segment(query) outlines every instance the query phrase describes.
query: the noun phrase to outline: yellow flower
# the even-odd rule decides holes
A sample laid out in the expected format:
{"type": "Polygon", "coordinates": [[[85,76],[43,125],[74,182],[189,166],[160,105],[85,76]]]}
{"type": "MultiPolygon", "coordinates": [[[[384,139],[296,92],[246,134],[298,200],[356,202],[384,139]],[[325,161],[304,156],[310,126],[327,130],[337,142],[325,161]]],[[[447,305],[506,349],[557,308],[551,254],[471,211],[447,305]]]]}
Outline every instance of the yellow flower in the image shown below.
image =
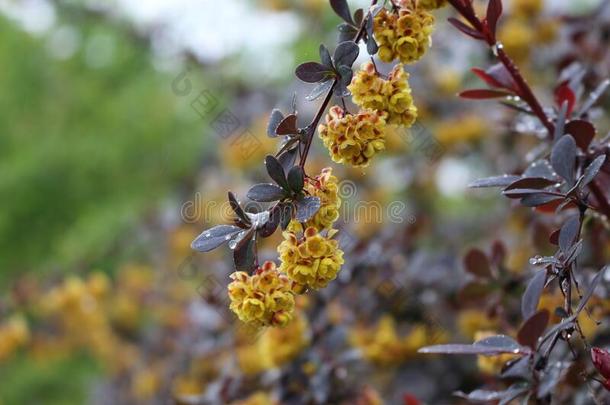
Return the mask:
{"type": "Polygon", "coordinates": [[[292,320],[295,302],[289,279],[278,271],[273,262],[266,262],[251,276],[244,272],[236,272],[231,275],[232,282],[228,285],[228,293],[231,301],[230,308],[238,317],[242,321],[256,327],[267,326],[284,326],[292,320]]]}
{"type": "Polygon", "coordinates": [[[382,79],[377,72],[373,63],[367,62],[362,67],[360,71],[355,75],[349,88],[352,94],[353,101],[362,108],[376,110],[384,115],[387,124],[392,125],[399,125],[409,127],[414,123],[417,116],[417,109],[414,105],[408,80],[409,74],[403,70],[403,64],[396,65],[391,72],[387,80],[382,79]]]}
{"type": "Polygon", "coordinates": [[[339,249],[337,241],[331,238],[336,234],[336,230],[329,230],[326,236],[321,235],[315,227],[307,227],[300,238],[296,233],[289,231],[283,232],[284,240],[278,247],[281,262],[280,271],[285,272],[295,284],[296,291],[302,292],[306,287],[317,289],[326,287],[330,281],[335,279],[343,263],[343,251],[339,249]]]}
{"type": "Polygon", "coordinates": [[[517,61],[525,61],[529,55],[532,43],[535,39],[536,33],[526,21],[515,19],[511,19],[502,25],[499,31],[498,36],[504,47],[507,54],[517,61]]]}
{"type": "Polygon", "coordinates": [[[399,10],[398,14],[389,12],[387,9],[382,9],[376,16],[374,20],[374,34],[380,48],[378,55],[381,60],[385,62],[391,62],[395,59],[399,59],[403,63],[412,63],[420,59],[431,45],[431,34],[433,30],[434,18],[426,9],[426,7],[420,7],[414,8],[411,2],[403,2],[403,7],[399,10]]]}
{"type": "Polygon", "coordinates": [[[471,309],[473,310],[465,310],[460,312],[457,319],[457,323],[458,329],[462,335],[470,339],[474,338],[476,333],[481,330],[488,330],[493,329],[498,326],[498,322],[489,318],[485,313],[479,310],[471,309]]]}
{"type": "Polygon", "coordinates": [[[321,124],[318,129],[320,137],[330,153],[332,160],[338,163],[345,163],[357,167],[366,167],[370,163],[370,159],[378,152],[385,149],[385,118],[375,110],[363,110],[355,114],[346,114],[340,106],[333,106],[326,117],[326,124],[321,124]]]}
{"type": "Polygon", "coordinates": [[[296,316],[294,321],[284,328],[270,328],[265,331],[258,342],[260,353],[259,362],[261,358],[267,360],[274,366],[279,367],[291,361],[308,346],[310,341],[309,326],[305,317],[301,316],[296,316]]]}
{"type": "Polygon", "coordinates": [[[28,343],[30,339],[30,331],[26,319],[20,315],[12,315],[7,321],[0,325],[0,361],[7,359],[21,347],[22,347],[28,343]]]}
{"type": "Polygon", "coordinates": [[[438,334],[425,325],[417,324],[403,338],[399,337],[395,321],[390,315],[384,315],[374,328],[356,328],[350,332],[349,340],[352,345],[360,350],[364,358],[380,366],[390,366],[400,364],[416,355],[418,349],[428,344],[444,342],[446,338],[445,334],[438,334]]]}
{"type": "Polygon", "coordinates": [[[544,0],[513,0],[511,3],[512,13],[519,17],[533,17],[539,14],[542,10],[544,6],[544,0]]]}
{"type": "Polygon", "coordinates": [[[332,168],[326,168],[322,170],[321,174],[312,179],[307,177],[305,185],[305,191],[311,195],[319,198],[321,203],[320,209],[311,219],[306,222],[305,227],[314,227],[320,231],[331,228],[333,224],[339,217],[339,209],[341,204],[341,200],[338,193],[338,181],[336,177],[332,175],[332,168]]]}

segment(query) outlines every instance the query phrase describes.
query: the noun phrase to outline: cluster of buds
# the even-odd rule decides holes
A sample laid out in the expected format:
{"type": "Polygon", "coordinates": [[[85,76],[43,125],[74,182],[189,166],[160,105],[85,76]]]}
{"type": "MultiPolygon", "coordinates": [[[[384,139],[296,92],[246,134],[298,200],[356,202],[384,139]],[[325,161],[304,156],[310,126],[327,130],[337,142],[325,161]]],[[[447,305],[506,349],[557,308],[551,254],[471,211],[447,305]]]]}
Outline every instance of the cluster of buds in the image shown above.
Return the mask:
{"type": "Polygon", "coordinates": [[[396,65],[392,70],[387,79],[382,78],[377,72],[373,63],[368,62],[363,65],[361,69],[354,77],[350,86],[348,87],[352,94],[352,99],[359,107],[367,109],[376,110],[383,114],[387,124],[409,127],[414,123],[417,117],[417,109],[414,105],[410,87],[408,82],[409,74],[403,70],[403,64],[396,65]]]}
{"type": "Polygon", "coordinates": [[[431,44],[431,36],[434,24],[434,18],[432,14],[423,7],[418,7],[416,4],[409,1],[404,1],[397,13],[391,12],[384,8],[375,16],[374,25],[374,34],[379,47],[378,57],[385,62],[391,62],[396,59],[406,64],[414,63],[422,57],[431,44]]]}
{"type": "Polygon", "coordinates": [[[356,167],[366,167],[375,154],[385,149],[385,130],[386,125],[384,116],[375,110],[362,110],[356,114],[347,114],[340,106],[332,106],[326,117],[326,124],[321,124],[318,129],[319,135],[323,142],[330,152],[332,160],[338,163],[346,163],[356,167]]]}
{"type": "Polygon", "coordinates": [[[285,275],[280,273],[273,262],[267,261],[251,275],[241,271],[235,272],[230,276],[233,281],[229,284],[228,289],[230,301],[230,308],[238,317],[242,321],[255,327],[270,326],[284,326],[292,320],[295,305],[291,282],[285,275]]]}
{"type": "Polygon", "coordinates": [[[284,240],[278,247],[281,262],[280,270],[286,273],[295,284],[295,292],[302,292],[309,288],[317,289],[326,287],[330,281],[335,279],[343,263],[343,252],[338,245],[338,241],[332,238],[338,231],[333,229],[328,230],[325,236],[313,227],[309,227],[300,233],[301,225],[293,222],[287,231],[283,232],[284,240]]]}

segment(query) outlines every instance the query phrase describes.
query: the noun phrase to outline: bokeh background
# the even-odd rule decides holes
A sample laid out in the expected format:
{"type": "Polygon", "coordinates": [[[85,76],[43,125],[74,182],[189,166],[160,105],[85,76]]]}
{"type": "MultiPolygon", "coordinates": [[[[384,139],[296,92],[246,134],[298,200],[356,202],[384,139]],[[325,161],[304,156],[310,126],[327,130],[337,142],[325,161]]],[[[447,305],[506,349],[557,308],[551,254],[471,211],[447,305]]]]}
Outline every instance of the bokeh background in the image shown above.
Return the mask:
{"type": "MultiPolygon", "coordinates": [[[[272,108],[290,109],[294,93],[301,116],[310,118],[318,103],[304,101],[310,86],[297,82],[292,73],[296,64],[316,58],[319,43],[334,47],[338,21],[325,0],[151,0],[59,1],[37,0],[0,0],[0,404],[261,404],[282,403],[377,404],[456,403],[450,392],[474,388],[498,366],[467,358],[419,357],[417,347],[449,340],[471,341],[477,332],[511,332],[510,325],[501,325],[491,303],[468,305],[478,286],[464,293],[465,277],[460,258],[469,246],[498,253],[497,239],[507,247],[501,266],[514,280],[522,280],[531,254],[550,249],[546,241],[519,237],[525,228],[542,235],[550,224],[534,221],[527,210],[509,211],[510,204],[493,193],[468,190],[466,184],[477,178],[520,169],[537,135],[533,123],[493,104],[457,100],[456,92],[478,84],[469,67],[488,64],[492,57],[475,42],[462,37],[444,21],[449,11],[439,9],[432,47],[420,63],[408,69],[419,116],[418,133],[390,133],[388,151],[364,171],[335,166],[317,138],[307,170],[313,173],[326,166],[334,167],[344,200],[341,231],[347,262],[336,284],[299,302],[299,319],[286,330],[254,334],[240,326],[228,312],[225,288],[232,268],[228,248],[204,256],[190,251],[190,242],[204,228],[227,220],[226,189],[244,198],[249,185],[264,178],[263,157],[277,149],[276,141],[266,136],[266,121],[272,108]]],[[[578,57],[591,72],[590,84],[609,74],[610,9],[597,0],[508,0],[499,37],[547,103],[557,72],[578,57]]],[[[278,237],[265,243],[262,255],[274,260],[278,237]]],[[[608,123],[600,116],[600,127],[608,131],[608,123]]],[[[368,2],[353,0],[352,8],[368,2]]]]}

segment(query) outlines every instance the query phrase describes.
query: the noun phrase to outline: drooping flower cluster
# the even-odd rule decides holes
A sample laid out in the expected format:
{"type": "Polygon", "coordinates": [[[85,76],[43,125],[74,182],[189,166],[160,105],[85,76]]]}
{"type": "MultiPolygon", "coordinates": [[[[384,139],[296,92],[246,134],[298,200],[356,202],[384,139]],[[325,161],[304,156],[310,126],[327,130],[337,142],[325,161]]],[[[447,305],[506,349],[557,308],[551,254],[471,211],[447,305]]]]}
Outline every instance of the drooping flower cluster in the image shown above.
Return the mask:
{"type": "Polygon", "coordinates": [[[313,227],[320,231],[331,228],[333,224],[339,217],[339,210],[341,203],[338,190],[338,181],[336,177],[332,175],[332,168],[326,168],[322,170],[321,174],[312,179],[306,178],[305,189],[311,196],[319,197],[321,205],[319,209],[313,217],[305,223],[305,227],[313,227]]]}
{"type": "Polygon", "coordinates": [[[252,276],[242,271],[235,272],[230,276],[233,281],[228,286],[229,297],[231,301],[230,308],[242,321],[256,327],[269,326],[284,326],[292,320],[295,303],[290,281],[287,277],[279,272],[273,262],[267,261],[252,276]]]}
{"type": "Polygon", "coordinates": [[[363,65],[361,69],[354,77],[351,84],[347,88],[351,91],[353,102],[362,108],[376,110],[384,115],[387,124],[392,125],[397,125],[409,127],[414,123],[417,117],[417,109],[414,105],[410,87],[408,82],[409,74],[403,70],[403,64],[398,64],[394,67],[386,80],[381,77],[376,70],[373,62],[368,62],[363,65]]]}
{"type": "Polygon", "coordinates": [[[358,167],[365,167],[370,163],[370,159],[378,152],[385,149],[385,119],[382,114],[374,110],[364,109],[355,114],[347,114],[340,106],[332,106],[326,117],[326,124],[320,124],[318,131],[321,139],[330,152],[332,160],[338,163],[346,163],[358,167]]]}
{"type": "Polygon", "coordinates": [[[434,18],[424,7],[417,7],[410,1],[403,5],[397,13],[391,12],[384,8],[375,16],[374,23],[374,34],[379,47],[378,55],[381,60],[385,62],[391,62],[396,59],[406,64],[412,63],[420,59],[431,45],[431,34],[433,30],[434,18]]]}
{"type": "Polygon", "coordinates": [[[326,237],[313,227],[308,227],[303,232],[299,232],[300,224],[293,222],[290,228],[283,233],[284,240],[278,247],[281,262],[280,271],[285,272],[292,281],[296,284],[295,291],[303,291],[307,288],[319,289],[327,286],[329,282],[335,279],[343,263],[343,251],[339,248],[337,240],[331,238],[338,232],[332,229],[326,232],[326,237]]]}

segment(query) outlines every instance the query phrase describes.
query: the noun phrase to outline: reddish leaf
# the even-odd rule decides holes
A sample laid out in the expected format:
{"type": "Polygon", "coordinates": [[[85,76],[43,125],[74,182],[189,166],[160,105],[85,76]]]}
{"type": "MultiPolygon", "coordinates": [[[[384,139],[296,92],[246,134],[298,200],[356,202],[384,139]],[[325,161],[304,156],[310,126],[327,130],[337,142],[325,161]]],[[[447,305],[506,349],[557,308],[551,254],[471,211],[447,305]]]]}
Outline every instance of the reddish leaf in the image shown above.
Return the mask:
{"type": "Polygon", "coordinates": [[[495,40],[496,34],[496,28],[498,20],[502,13],[502,0],[490,0],[488,6],[486,16],[487,23],[490,33],[495,40]]]}
{"type": "Polygon", "coordinates": [[[576,98],[574,93],[570,87],[567,81],[559,85],[555,90],[555,98],[556,104],[560,107],[567,101],[567,109],[566,116],[569,117],[573,110],[575,104],[576,98]]]}
{"type": "Polygon", "coordinates": [[[557,247],[559,243],[559,239],[560,229],[558,229],[554,231],[553,232],[549,237],[549,242],[554,245],[557,245],[557,247]]]}
{"type": "Polygon", "coordinates": [[[476,39],[483,40],[484,36],[473,28],[469,26],[460,20],[452,17],[448,18],[449,24],[450,23],[456,28],[463,33],[467,35],[476,39]]]}
{"type": "Polygon", "coordinates": [[[575,140],[577,145],[581,150],[586,151],[594,138],[596,133],[596,130],[592,123],[584,120],[572,120],[565,125],[564,132],[573,136],[575,140]]]}
{"type": "Polygon", "coordinates": [[[484,70],[480,68],[475,67],[470,70],[487,84],[492,87],[495,87],[504,88],[504,85],[499,81],[489,74],[484,70]]]}
{"type": "Polygon", "coordinates": [[[591,357],[593,364],[600,374],[606,378],[606,379],[610,378],[610,353],[603,349],[594,346],[591,350],[591,357]]]}
{"type": "Polygon", "coordinates": [[[470,99],[488,99],[505,97],[511,95],[504,91],[495,90],[489,89],[473,89],[471,90],[466,90],[458,94],[460,97],[470,99]]]}
{"type": "Polygon", "coordinates": [[[535,349],[539,338],[547,327],[549,319],[549,314],[548,310],[544,309],[537,312],[529,318],[527,319],[518,332],[517,339],[520,344],[535,349]]]}
{"type": "Polygon", "coordinates": [[[414,395],[410,394],[406,393],[408,394],[404,394],[403,397],[404,405],[419,405],[420,403],[420,402],[414,395]]]}
{"type": "Polygon", "coordinates": [[[276,133],[279,135],[286,135],[295,134],[298,132],[297,125],[297,116],[294,114],[292,114],[287,116],[281,121],[276,129],[276,133]]]}

